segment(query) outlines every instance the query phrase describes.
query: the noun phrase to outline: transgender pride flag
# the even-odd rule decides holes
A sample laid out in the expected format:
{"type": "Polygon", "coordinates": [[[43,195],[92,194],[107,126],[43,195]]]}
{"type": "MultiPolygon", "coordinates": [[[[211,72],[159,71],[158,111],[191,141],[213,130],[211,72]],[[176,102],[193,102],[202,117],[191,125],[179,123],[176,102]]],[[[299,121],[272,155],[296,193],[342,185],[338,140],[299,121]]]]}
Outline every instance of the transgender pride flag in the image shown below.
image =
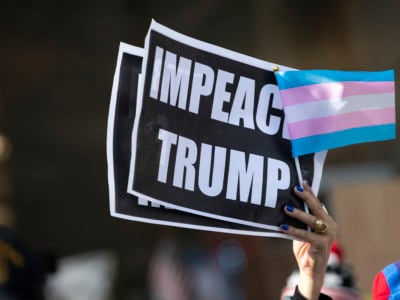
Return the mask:
{"type": "Polygon", "coordinates": [[[322,70],[288,71],[275,73],[280,93],[292,146],[293,157],[359,143],[387,140],[395,138],[395,115],[394,74],[393,70],[374,72],[339,71],[322,70]]]}

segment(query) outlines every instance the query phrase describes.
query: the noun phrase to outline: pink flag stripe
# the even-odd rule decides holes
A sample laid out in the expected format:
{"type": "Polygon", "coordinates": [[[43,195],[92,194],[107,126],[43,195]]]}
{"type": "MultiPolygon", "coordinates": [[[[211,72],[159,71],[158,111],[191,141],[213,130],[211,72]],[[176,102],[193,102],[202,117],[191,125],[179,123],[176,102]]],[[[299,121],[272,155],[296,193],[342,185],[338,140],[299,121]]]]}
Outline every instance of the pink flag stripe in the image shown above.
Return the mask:
{"type": "Polygon", "coordinates": [[[338,115],[326,117],[311,119],[290,123],[288,125],[289,134],[291,139],[295,139],[321,134],[344,130],[350,128],[386,124],[395,123],[395,108],[387,108],[383,109],[376,109],[363,111],[359,111],[338,115]]]}
{"type": "Polygon", "coordinates": [[[350,81],[346,82],[336,82],[324,83],[309,85],[286,89],[280,91],[281,99],[284,106],[289,106],[309,102],[333,99],[337,99],[351,96],[373,94],[390,93],[394,93],[395,89],[394,81],[370,82],[359,82],[350,81]]]}

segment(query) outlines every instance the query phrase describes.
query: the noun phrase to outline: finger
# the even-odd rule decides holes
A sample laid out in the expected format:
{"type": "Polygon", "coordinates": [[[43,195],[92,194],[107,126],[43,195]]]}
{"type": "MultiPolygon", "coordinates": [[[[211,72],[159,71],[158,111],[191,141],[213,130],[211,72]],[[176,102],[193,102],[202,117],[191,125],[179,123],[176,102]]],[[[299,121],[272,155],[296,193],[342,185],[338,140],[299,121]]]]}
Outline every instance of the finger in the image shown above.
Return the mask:
{"type": "MultiPolygon", "coordinates": [[[[284,208],[284,212],[289,216],[300,221],[305,224],[310,228],[315,231],[316,222],[319,218],[313,215],[307,213],[290,205],[286,205],[284,208]]],[[[338,227],[335,221],[328,215],[326,215],[325,219],[320,219],[326,224],[327,228],[327,232],[324,233],[326,234],[330,234],[329,232],[331,231],[333,235],[337,235],[336,234],[338,227]]]]}
{"type": "Polygon", "coordinates": [[[314,225],[317,219],[318,219],[316,216],[306,213],[305,212],[290,205],[286,205],[284,209],[285,213],[291,217],[292,217],[298,220],[307,225],[313,229],[314,229],[314,225]]]}
{"type": "Polygon", "coordinates": [[[291,236],[292,237],[296,240],[298,240],[308,242],[312,244],[317,243],[317,244],[322,243],[323,243],[324,236],[320,235],[301,229],[297,228],[293,226],[290,226],[286,224],[282,224],[280,227],[281,231],[286,234],[291,236]]]}

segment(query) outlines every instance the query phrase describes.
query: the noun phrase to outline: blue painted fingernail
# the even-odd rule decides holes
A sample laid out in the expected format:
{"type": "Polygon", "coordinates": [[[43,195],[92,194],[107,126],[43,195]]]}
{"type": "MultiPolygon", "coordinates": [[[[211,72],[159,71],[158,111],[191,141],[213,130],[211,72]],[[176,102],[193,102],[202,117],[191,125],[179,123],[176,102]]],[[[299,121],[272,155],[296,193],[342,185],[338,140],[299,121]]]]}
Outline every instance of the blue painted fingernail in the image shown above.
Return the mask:
{"type": "Polygon", "coordinates": [[[289,212],[293,212],[294,210],[293,206],[289,205],[286,205],[286,210],[289,212]]]}
{"type": "Polygon", "coordinates": [[[304,189],[300,186],[296,186],[297,191],[302,192],[304,192],[304,189]]]}
{"type": "Polygon", "coordinates": [[[281,229],[287,231],[289,228],[290,227],[286,224],[281,224],[280,227],[281,229]]]}

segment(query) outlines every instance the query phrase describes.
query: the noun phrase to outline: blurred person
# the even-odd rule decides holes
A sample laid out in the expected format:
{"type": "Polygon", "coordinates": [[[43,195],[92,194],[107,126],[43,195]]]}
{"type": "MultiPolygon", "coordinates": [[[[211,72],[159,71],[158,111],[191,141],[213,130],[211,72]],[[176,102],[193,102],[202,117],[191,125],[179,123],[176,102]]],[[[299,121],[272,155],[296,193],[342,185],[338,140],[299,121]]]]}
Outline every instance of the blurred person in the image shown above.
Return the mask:
{"type": "MultiPolygon", "coordinates": [[[[39,255],[30,249],[18,236],[13,229],[15,225],[15,213],[11,203],[5,201],[2,193],[7,194],[0,188],[0,270],[0,300],[44,300],[43,291],[46,277],[46,273],[54,272],[56,268],[56,262],[53,254],[49,253],[39,255]]],[[[0,134],[0,163],[4,162],[11,156],[11,144],[8,139],[0,134]]],[[[5,182],[0,182],[0,187],[5,186],[5,182]]]]}
{"type": "Polygon", "coordinates": [[[44,300],[43,291],[44,283],[48,265],[44,262],[43,257],[38,255],[26,246],[9,227],[0,224],[0,300],[44,300]]]}
{"type": "Polygon", "coordinates": [[[293,296],[289,299],[298,300],[302,300],[333,299],[327,295],[321,292],[324,282],[327,266],[333,243],[336,239],[338,231],[338,226],[334,219],[330,216],[319,200],[313,193],[311,188],[305,181],[302,185],[294,188],[295,194],[303,200],[310,210],[311,214],[304,212],[289,205],[285,206],[284,210],[286,214],[302,222],[312,229],[311,231],[300,229],[283,223],[280,227],[283,232],[293,237],[293,251],[299,270],[299,280],[295,288],[293,296]]]}
{"type": "Polygon", "coordinates": [[[373,281],[372,288],[372,300],[385,300],[400,299],[400,261],[398,261],[388,265],[376,274],[373,281]]]}

